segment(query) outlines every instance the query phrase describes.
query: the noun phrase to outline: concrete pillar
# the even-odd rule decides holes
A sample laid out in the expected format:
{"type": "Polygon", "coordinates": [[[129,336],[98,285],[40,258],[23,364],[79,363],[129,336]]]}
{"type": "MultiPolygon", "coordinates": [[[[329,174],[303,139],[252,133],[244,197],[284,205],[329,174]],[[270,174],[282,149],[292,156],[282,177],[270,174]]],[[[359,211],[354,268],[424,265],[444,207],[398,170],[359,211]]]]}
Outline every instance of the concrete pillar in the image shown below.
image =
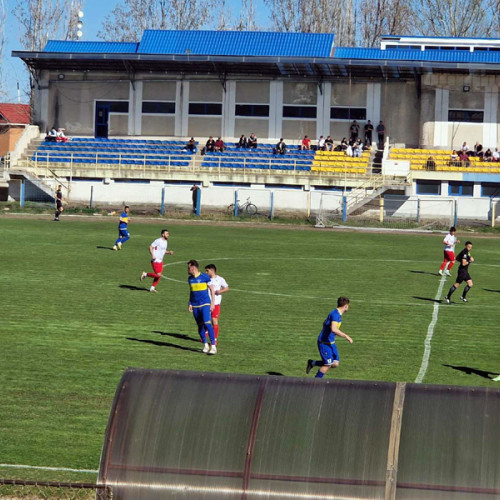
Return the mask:
{"type": "Polygon", "coordinates": [[[271,81],[270,84],[269,118],[269,137],[275,139],[282,137],[283,93],[283,81],[271,81]]]}
{"type": "Polygon", "coordinates": [[[321,84],[322,92],[321,93],[318,86],[317,101],[317,123],[316,136],[318,139],[321,134],[326,138],[330,133],[330,113],[331,91],[331,82],[324,82],[321,84]]]}
{"type": "Polygon", "coordinates": [[[226,82],[226,92],[223,93],[223,114],[221,132],[224,138],[230,137],[234,137],[235,129],[235,112],[236,90],[236,81],[232,80],[226,82]]]}
{"type": "Polygon", "coordinates": [[[176,100],[175,123],[175,137],[186,137],[188,134],[188,124],[189,102],[189,81],[183,80],[178,80],[176,87],[176,100]]]}
{"type": "MultiPolygon", "coordinates": [[[[381,118],[381,83],[368,83],[367,86],[366,111],[367,115],[366,118],[371,121],[375,129],[381,118]]],[[[376,139],[375,135],[376,133],[374,129],[373,138],[376,139]]]]}
{"type": "Polygon", "coordinates": [[[49,87],[50,85],[48,77],[48,72],[44,71],[39,82],[40,87],[38,90],[40,107],[38,111],[38,118],[40,122],[40,128],[42,133],[48,132],[48,129],[54,125],[49,123],[49,120],[54,118],[49,115],[49,87]]]}
{"type": "Polygon", "coordinates": [[[435,146],[449,147],[448,140],[448,134],[449,124],[448,120],[449,102],[449,90],[447,89],[436,88],[435,109],[434,141],[433,142],[435,146]]]}
{"type": "Polygon", "coordinates": [[[128,132],[128,135],[136,136],[141,135],[142,129],[142,108],[143,86],[143,81],[134,82],[134,86],[130,81],[129,98],[128,132]]]}
{"type": "Polygon", "coordinates": [[[483,135],[483,143],[485,150],[489,147],[495,147],[497,143],[498,125],[498,89],[488,88],[486,93],[484,95],[484,112],[483,135]]]}

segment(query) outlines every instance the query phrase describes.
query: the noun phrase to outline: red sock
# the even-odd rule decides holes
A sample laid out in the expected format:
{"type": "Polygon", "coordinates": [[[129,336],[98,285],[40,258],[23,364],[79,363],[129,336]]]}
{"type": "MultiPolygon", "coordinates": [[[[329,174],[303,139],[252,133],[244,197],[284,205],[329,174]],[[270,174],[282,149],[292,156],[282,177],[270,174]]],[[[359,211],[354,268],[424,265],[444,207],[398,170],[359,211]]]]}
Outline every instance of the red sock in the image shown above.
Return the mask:
{"type": "Polygon", "coordinates": [[[219,325],[217,324],[218,325],[213,325],[215,337],[215,338],[217,342],[219,330],[219,325]]]}

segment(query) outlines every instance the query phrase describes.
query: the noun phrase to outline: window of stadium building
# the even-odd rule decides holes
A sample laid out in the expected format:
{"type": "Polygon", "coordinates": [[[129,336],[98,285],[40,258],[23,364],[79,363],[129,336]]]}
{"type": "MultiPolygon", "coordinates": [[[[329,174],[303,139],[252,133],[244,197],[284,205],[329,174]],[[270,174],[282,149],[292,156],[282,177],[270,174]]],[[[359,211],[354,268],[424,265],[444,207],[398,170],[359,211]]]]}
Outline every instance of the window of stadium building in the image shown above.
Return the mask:
{"type": "Polygon", "coordinates": [[[213,115],[222,116],[222,103],[208,103],[190,102],[189,105],[189,115],[213,115]]]}
{"type": "Polygon", "coordinates": [[[486,197],[495,198],[500,197],[500,183],[482,183],[481,186],[481,196],[486,197]]]}
{"type": "Polygon", "coordinates": [[[235,116],[250,117],[269,117],[269,105],[265,105],[259,104],[260,105],[248,104],[235,104],[235,116]]]}
{"type": "Polygon", "coordinates": [[[465,183],[457,182],[450,182],[449,185],[448,194],[451,196],[473,196],[473,190],[474,184],[471,182],[463,182],[465,183]]]}
{"type": "Polygon", "coordinates": [[[333,120],[345,120],[349,121],[354,120],[366,120],[366,108],[337,107],[331,107],[330,112],[330,118],[333,120]]]}
{"type": "Polygon", "coordinates": [[[142,106],[142,114],[175,114],[175,102],[165,102],[147,101],[143,101],[142,106]]]}
{"type": "Polygon", "coordinates": [[[480,123],[484,123],[484,111],[474,110],[448,110],[448,122],[461,122],[480,123]]]}
{"type": "Polygon", "coordinates": [[[416,191],[418,195],[441,195],[441,181],[434,181],[418,180],[416,184],[416,191]]]}
{"type": "Polygon", "coordinates": [[[96,101],[96,104],[103,105],[109,105],[109,111],[113,113],[128,113],[129,109],[129,102],[127,101],[96,101]]]}
{"type": "Polygon", "coordinates": [[[287,105],[283,107],[283,118],[295,118],[308,119],[306,118],[315,119],[317,116],[317,111],[316,106],[292,106],[287,105]]]}

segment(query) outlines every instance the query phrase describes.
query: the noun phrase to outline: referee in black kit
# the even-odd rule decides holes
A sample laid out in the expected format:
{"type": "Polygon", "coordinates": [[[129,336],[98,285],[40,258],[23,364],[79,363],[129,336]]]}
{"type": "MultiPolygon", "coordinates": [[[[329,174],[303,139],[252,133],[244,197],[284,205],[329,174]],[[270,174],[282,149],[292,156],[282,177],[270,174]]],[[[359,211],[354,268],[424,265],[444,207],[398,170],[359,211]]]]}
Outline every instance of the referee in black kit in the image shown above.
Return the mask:
{"type": "Polygon", "coordinates": [[[451,296],[460,285],[464,281],[466,281],[466,285],[462,294],[460,298],[465,304],[469,301],[466,297],[468,292],[473,285],[471,277],[469,273],[469,267],[470,263],[474,262],[474,258],[470,255],[470,251],[472,247],[472,243],[468,240],[465,244],[465,248],[457,255],[456,260],[459,264],[458,272],[455,284],[451,287],[445,299],[449,305],[451,296]]]}

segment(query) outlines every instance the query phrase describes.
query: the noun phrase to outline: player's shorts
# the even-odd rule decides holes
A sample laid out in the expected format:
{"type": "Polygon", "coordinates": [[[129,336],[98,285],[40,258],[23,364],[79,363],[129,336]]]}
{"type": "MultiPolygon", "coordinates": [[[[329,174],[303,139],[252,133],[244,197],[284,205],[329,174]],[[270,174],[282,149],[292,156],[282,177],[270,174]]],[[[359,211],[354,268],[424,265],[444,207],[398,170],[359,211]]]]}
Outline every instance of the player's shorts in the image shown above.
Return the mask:
{"type": "Polygon", "coordinates": [[[119,237],[124,238],[130,238],[129,233],[127,229],[119,229],[119,237]]]}
{"type": "Polygon", "coordinates": [[[449,251],[445,250],[444,253],[444,261],[448,261],[453,262],[455,261],[455,255],[453,251],[449,251]]]}
{"type": "Polygon", "coordinates": [[[158,274],[162,274],[163,270],[163,262],[157,262],[153,261],[151,262],[154,273],[158,274]]]}
{"type": "Polygon", "coordinates": [[[467,281],[472,279],[467,269],[462,269],[464,270],[459,270],[457,276],[456,283],[460,284],[461,283],[464,281],[467,281]]]}
{"type": "Polygon", "coordinates": [[[196,321],[199,325],[202,324],[207,324],[207,323],[211,324],[211,316],[210,307],[211,306],[207,305],[206,306],[198,307],[193,307],[193,315],[196,321]]]}
{"type": "Polygon", "coordinates": [[[336,344],[325,344],[319,341],[318,342],[318,348],[320,356],[325,365],[328,366],[332,365],[335,361],[339,361],[339,356],[336,344]]]}
{"type": "Polygon", "coordinates": [[[214,309],[211,314],[211,317],[217,319],[220,317],[220,304],[218,304],[214,306],[214,309]]]}
{"type": "Polygon", "coordinates": [[[56,202],[56,206],[57,210],[62,210],[60,209],[64,206],[63,205],[62,201],[58,200],[56,202]]]}

